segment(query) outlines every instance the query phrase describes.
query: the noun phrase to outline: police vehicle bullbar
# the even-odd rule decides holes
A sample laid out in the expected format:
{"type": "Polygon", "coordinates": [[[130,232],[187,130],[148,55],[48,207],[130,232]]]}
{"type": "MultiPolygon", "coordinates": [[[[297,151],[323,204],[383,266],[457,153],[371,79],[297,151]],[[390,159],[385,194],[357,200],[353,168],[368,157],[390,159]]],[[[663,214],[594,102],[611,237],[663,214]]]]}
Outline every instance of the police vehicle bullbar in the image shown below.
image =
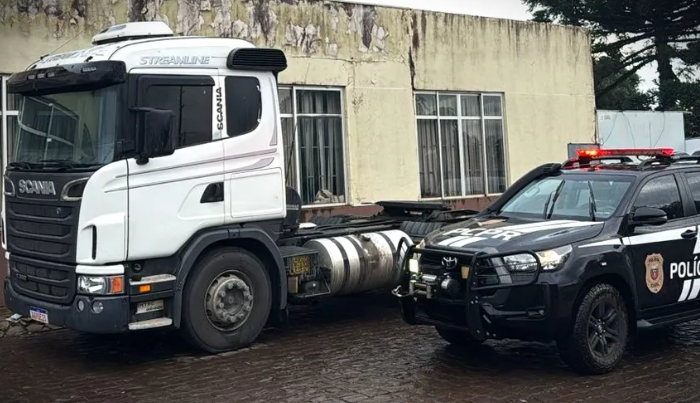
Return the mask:
{"type": "Polygon", "coordinates": [[[562,163],[546,164],[534,169],[516,182],[492,205],[466,221],[445,226],[410,247],[404,261],[405,270],[401,285],[393,291],[400,298],[403,318],[409,324],[434,326],[441,337],[453,344],[473,348],[487,339],[509,338],[556,342],[563,360],[578,373],[603,374],[617,367],[632,337],[640,330],[660,328],[700,318],[700,244],[697,239],[700,220],[700,157],[678,156],[669,148],[651,149],[617,149],[577,150],[577,157],[562,163]]]}

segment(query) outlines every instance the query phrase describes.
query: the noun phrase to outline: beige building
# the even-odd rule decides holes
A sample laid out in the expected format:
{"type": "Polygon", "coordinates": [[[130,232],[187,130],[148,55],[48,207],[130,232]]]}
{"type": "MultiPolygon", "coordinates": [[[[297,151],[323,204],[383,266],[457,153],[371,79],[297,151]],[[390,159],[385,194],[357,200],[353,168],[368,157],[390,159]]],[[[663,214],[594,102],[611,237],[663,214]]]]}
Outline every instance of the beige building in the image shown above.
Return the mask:
{"type": "Polygon", "coordinates": [[[479,208],[537,164],[566,159],[568,143],[594,142],[595,110],[590,43],[588,33],[577,28],[315,0],[55,0],[48,2],[0,0],[0,72],[2,79],[0,130],[11,134],[20,115],[18,102],[5,94],[6,75],[23,70],[42,55],[88,47],[92,36],[106,27],[130,20],[165,20],[178,34],[239,37],[263,46],[282,48],[289,58],[289,68],[281,76],[280,98],[291,169],[290,183],[299,190],[310,214],[346,211],[371,212],[361,204],[382,200],[450,200],[455,207],[479,208]]]}

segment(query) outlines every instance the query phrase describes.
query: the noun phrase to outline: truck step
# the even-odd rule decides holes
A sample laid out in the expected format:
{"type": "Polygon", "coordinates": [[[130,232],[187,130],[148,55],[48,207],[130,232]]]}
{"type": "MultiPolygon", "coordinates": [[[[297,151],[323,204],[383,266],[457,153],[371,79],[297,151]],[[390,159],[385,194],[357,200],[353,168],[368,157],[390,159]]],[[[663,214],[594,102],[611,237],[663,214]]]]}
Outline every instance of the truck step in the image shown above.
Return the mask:
{"type": "Polygon", "coordinates": [[[281,255],[283,259],[296,256],[315,255],[319,253],[316,250],[308,248],[301,247],[295,246],[283,246],[279,248],[279,250],[281,255]]]}
{"type": "Polygon", "coordinates": [[[156,318],[149,320],[129,323],[128,328],[133,331],[139,330],[143,330],[162,327],[166,327],[172,325],[173,321],[171,318],[156,318]]]}

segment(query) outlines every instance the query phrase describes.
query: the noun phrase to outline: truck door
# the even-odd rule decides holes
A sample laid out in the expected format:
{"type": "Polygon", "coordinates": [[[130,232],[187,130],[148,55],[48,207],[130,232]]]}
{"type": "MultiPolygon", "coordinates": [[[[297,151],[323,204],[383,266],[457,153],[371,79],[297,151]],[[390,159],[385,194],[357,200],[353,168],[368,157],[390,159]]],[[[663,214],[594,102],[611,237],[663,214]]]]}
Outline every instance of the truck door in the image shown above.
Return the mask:
{"type": "Polygon", "coordinates": [[[239,71],[222,78],[224,103],[223,116],[225,132],[222,136],[225,156],[225,187],[227,216],[226,223],[251,222],[272,220],[284,217],[286,213],[285,197],[284,158],[276,82],[271,73],[239,71]]]}
{"type": "Polygon", "coordinates": [[[667,174],[647,179],[634,198],[631,211],[640,207],[652,207],[664,210],[667,214],[668,221],[665,225],[636,227],[629,239],[633,257],[633,265],[640,310],[652,310],[651,316],[670,314],[686,298],[696,299],[700,290],[700,282],[694,284],[688,281],[688,273],[686,265],[692,265],[698,230],[696,216],[686,208],[687,196],[684,186],[679,186],[679,177],[673,174],[667,174]]]}
{"type": "Polygon", "coordinates": [[[175,113],[176,131],[180,135],[173,155],[151,158],[146,164],[140,165],[132,158],[128,160],[129,180],[129,229],[128,256],[129,260],[171,256],[188,241],[191,236],[200,229],[223,225],[225,212],[222,192],[223,184],[223,149],[215,113],[216,95],[221,89],[218,84],[218,77],[209,70],[188,69],[180,72],[173,69],[167,69],[168,75],[136,74],[131,77],[130,105],[170,110],[175,113]]]}

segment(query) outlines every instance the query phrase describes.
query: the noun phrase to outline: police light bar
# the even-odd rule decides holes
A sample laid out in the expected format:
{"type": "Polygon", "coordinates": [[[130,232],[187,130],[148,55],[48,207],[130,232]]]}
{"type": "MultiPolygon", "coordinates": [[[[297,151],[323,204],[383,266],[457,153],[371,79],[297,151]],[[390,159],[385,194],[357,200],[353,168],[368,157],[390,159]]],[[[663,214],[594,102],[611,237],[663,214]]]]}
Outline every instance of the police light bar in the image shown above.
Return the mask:
{"type": "Polygon", "coordinates": [[[671,156],[675,153],[673,148],[634,148],[630,149],[577,149],[576,152],[578,157],[589,158],[595,158],[613,156],[631,156],[629,155],[638,156],[642,155],[649,156],[657,156],[661,155],[666,156],[671,156]]]}

